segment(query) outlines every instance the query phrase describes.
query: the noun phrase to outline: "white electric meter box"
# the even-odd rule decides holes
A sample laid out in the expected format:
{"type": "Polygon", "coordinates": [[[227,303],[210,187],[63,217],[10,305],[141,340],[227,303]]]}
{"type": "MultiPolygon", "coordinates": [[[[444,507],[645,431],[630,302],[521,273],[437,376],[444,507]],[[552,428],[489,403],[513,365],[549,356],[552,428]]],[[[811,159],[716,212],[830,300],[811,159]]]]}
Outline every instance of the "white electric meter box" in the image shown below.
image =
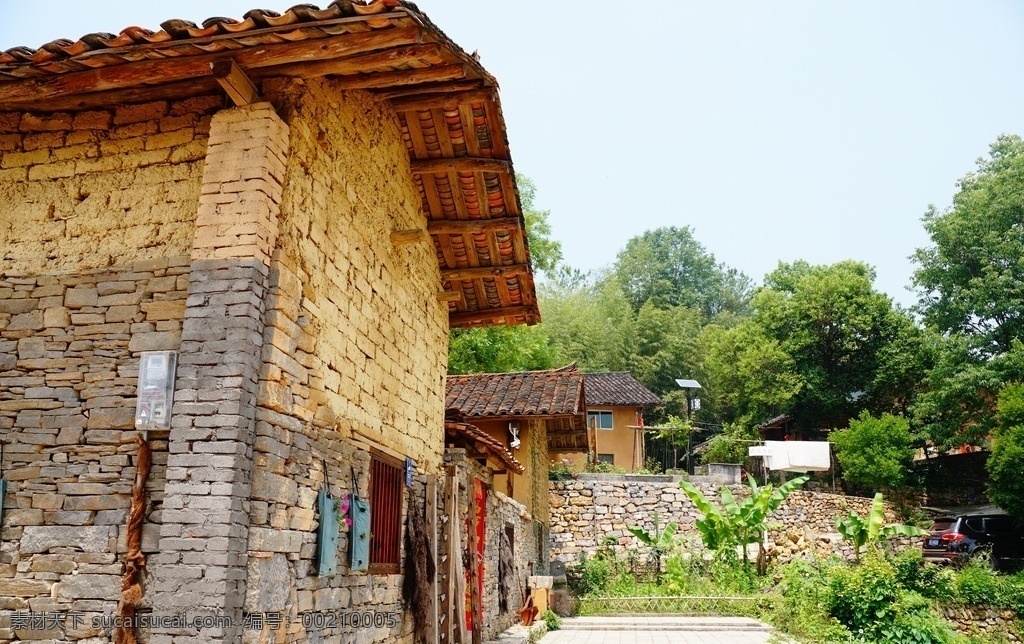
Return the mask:
{"type": "Polygon", "coordinates": [[[139,430],[154,430],[169,429],[170,425],[177,357],[177,351],[150,351],[142,353],[140,362],[135,420],[135,428],[139,430]]]}

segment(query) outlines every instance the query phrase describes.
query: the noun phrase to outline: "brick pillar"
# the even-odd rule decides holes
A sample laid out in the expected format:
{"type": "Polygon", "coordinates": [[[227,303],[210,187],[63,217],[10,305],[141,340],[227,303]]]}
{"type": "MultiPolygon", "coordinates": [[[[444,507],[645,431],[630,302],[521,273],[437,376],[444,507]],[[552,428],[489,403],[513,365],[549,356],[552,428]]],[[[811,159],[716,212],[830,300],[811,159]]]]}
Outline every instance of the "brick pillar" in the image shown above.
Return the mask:
{"type": "Polygon", "coordinates": [[[264,325],[263,315],[271,255],[275,245],[288,141],[287,127],[268,103],[219,111],[212,120],[193,247],[189,290],[182,333],[158,554],[150,558],[153,613],[176,616],[216,615],[231,624],[223,627],[152,629],[152,643],[239,642],[246,580],[252,447],[264,325]]]}

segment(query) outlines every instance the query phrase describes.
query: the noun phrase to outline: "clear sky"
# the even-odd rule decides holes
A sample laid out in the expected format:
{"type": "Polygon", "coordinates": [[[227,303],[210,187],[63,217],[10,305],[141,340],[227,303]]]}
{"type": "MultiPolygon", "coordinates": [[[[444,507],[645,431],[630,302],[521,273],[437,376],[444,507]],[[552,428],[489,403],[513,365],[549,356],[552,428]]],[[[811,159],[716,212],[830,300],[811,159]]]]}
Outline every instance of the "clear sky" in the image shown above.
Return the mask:
{"type": "MultiPolygon", "coordinates": [[[[609,265],[628,238],[658,226],[693,226],[696,236],[717,258],[759,280],[780,261],[830,263],[852,257],[877,268],[877,286],[903,304],[911,304],[909,254],[929,242],[919,220],[930,202],[946,208],[960,178],[1001,132],[1024,134],[1024,3],[1012,1],[880,0],[671,0],[664,2],[591,1],[421,0],[417,6],[467,51],[478,50],[483,64],[498,78],[515,167],[537,183],[539,207],[550,210],[554,236],[562,242],[567,264],[587,270],[609,265]]],[[[238,17],[255,6],[281,11],[291,5],[274,0],[178,0],[172,3],[113,0],[1,1],[0,49],[137,25],[156,29],[167,17],[201,20],[212,15],[238,17]]]]}

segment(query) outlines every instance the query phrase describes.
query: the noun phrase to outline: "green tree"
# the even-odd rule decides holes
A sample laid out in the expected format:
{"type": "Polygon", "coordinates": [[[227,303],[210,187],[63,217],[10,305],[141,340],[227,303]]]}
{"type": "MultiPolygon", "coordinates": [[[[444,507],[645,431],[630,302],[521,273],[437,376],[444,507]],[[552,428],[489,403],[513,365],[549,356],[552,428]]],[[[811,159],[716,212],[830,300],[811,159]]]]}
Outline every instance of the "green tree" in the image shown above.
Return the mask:
{"type": "Polygon", "coordinates": [[[665,415],[673,414],[686,417],[685,394],[674,381],[681,376],[699,378],[700,350],[697,342],[702,324],[702,319],[699,311],[682,307],[660,309],[648,301],[638,311],[625,347],[625,365],[634,377],[655,393],[661,395],[666,401],[666,407],[661,410],[665,415]]]}
{"type": "Polygon", "coordinates": [[[990,147],[989,157],[978,159],[976,172],[963,176],[950,208],[941,212],[931,205],[923,218],[933,245],[916,251],[913,258],[919,266],[914,275],[914,283],[921,297],[920,307],[926,323],[945,333],[966,335],[972,339],[973,348],[986,357],[1008,352],[1014,340],[1024,337],[1024,141],[1018,136],[1002,135],[990,147]]]}
{"type": "Polygon", "coordinates": [[[941,451],[964,445],[984,446],[997,424],[993,405],[1004,382],[1020,377],[1024,372],[1024,343],[1015,342],[1008,353],[985,359],[979,358],[972,349],[973,340],[961,334],[956,334],[946,337],[930,334],[931,352],[935,355],[934,363],[923,380],[923,389],[916,398],[912,411],[923,435],[930,439],[941,451]]]}
{"type": "Polygon", "coordinates": [[[951,206],[942,212],[931,205],[923,218],[932,243],[912,256],[918,267],[913,280],[921,299],[918,308],[929,328],[945,337],[932,341],[937,349],[935,364],[926,378],[925,387],[914,408],[914,417],[928,437],[942,449],[964,444],[983,445],[995,425],[994,404],[1004,383],[1024,375],[1024,231],[1024,141],[1018,136],[1002,135],[990,146],[989,157],[978,159],[976,171],[961,178],[951,206]]]}
{"type": "Polygon", "coordinates": [[[782,347],[779,341],[769,336],[759,324],[749,321],[728,329],[714,323],[704,328],[699,339],[703,360],[702,369],[706,376],[707,393],[703,396],[709,404],[703,411],[704,415],[723,425],[736,423],[741,426],[751,427],[790,408],[793,401],[805,385],[793,359],[782,347]]]}
{"type": "Polygon", "coordinates": [[[452,374],[487,373],[498,373],[549,369],[555,366],[555,354],[542,325],[532,326],[521,325],[512,327],[505,326],[465,329],[453,329],[450,334],[448,372],[452,374]]]}
{"type": "Polygon", "coordinates": [[[634,310],[639,311],[646,302],[658,308],[684,307],[696,309],[709,318],[726,311],[745,312],[751,290],[751,281],[743,274],[718,264],[713,256],[694,237],[690,228],[661,227],[631,238],[617,257],[614,268],[615,274],[634,310]]]}
{"type": "Polygon", "coordinates": [[[1024,438],[1024,384],[1017,382],[1006,385],[1000,394],[998,401],[998,413],[999,427],[994,437],[991,455],[987,463],[990,479],[988,495],[991,500],[1019,522],[1024,523],[1024,438]]]}
{"type": "Polygon", "coordinates": [[[754,425],[729,424],[724,426],[722,433],[714,436],[708,441],[707,446],[701,454],[701,460],[702,464],[715,463],[729,463],[744,464],[748,459],[748,447],[759,441],[759,437],[754,425]]]}
{"type": "Polygon", "coordinates": [[[633,313],[613,275],[602,274],[586,275],[574,270],[564,268],[538,286],[539,300],[543,321],[542,325],[554,348],[558,362],[562,364],[576,363],[582,371],[620,371],[626,369],[625,360],[628,338],[632,335],[633,313]]]}
{"type": "Polygon", "coordinates": [[[549,220],[550,210],[539,210],[534,203],[537,190],[536,186],[530,178],[520,173],[515,173],[526,226],[528,244],[533,266],[536,270],[546,273],[552,273],[560,266],[563,256],[560,242],[554,240],[549,220]]]}
{"type": "Polygon", "coordinates": [[[873,288],[874,270],[862,263],[849,260],[826,266],[814,266],[802,261],[781,265],[765,278],[765,285],[755,294],[753,322],[791,358],[802,385],[786,409],[805,427],[824,422],[834,427],[864,409],[882,412],[907,409],[917,383],[925,371],[923,338],[906,313],[894,306],[891,299],[873,288]]]}
{"type": "Polygon", "coordinates": [[[885,413],[876,418],[864,410],[857,419],[851,420],[847,429],[832,433],[829,440],[835,445],[836,457],[842,469],[842,474],[845,480],[859,487],[875,490],[884,489],[894,489],[904,484],[913,458],[913,442],[909,422],[904,418],[885,413]]]}

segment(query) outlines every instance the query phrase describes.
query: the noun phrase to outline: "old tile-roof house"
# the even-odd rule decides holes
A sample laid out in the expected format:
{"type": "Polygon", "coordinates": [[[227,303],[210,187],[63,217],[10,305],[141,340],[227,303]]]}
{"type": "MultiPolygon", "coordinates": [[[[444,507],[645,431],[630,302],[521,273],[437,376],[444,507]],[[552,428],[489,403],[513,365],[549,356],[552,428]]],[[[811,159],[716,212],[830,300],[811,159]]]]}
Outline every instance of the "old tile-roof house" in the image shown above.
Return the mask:
{"type": "Polygon", "coordinates": [[[447,380],[446,407],[503,444],[516,446],[512,451],[522,464],[522,473],[511,470],[495,473],[492,486],[525,506],[536,524],[538,551],[535,558],[538,570],[547,570],[548,482],[549,451],[554,446],[566,445],[575,450],[586,449],[584,386],[583,374],[573,365],[558,369],[542,371],[449,376],[447,380]]]}
{"type": "MultiPolygon", "coordinates": [[[[352,635],[358,629],[337,619],[365,608],[396,617],[359,630],[360,642],[412,642],[415,624],[400,591],[406,515],[448,511],[444,482],[446,349],[448,328],[537,322],[539,318],[522,217],[495,80],[410,3],[391,0],[297,6],[282,14],[254,9],[240,19],[212,18],[201,25],[170,19],[157,31],[137,28],[0,52],[0,428],[7,443],[1,468],[7,482],[0,547],[0,597],[18,616],[0,624],[0,639],[130,641],[138,634],[153,642],[241,641],[243,632],[279,642],[352,635]],[[101,618],[113,613],[212,618],[207,629],[182,620],[122,629],[101,618]],[[29,611],[60,615],[42,630],[20,618],[29,611]],[[369,518],[353,509],[353,529],[339,516],[347,503],[358,509],[368,500],[369,518]],[[139,393],[140,377],[157,384],[139,393]]],[[[439,562],[437,577],[420,585],[455,583],[439,562]]],[[[460,610],[442,606],[424,629],[460,610]]]]}
{"type": "MultiPolygon", "coordinates": [[[[643,417],[645,411],[665,403],[627,372],[584,373],[587,414],[587,427],[595,460],[623,468],[630,472],[643,468],[645,459],[643,417]]],[[[579,454],[573,456],[573,463],[579,466],[584,464],[579,454]]]]}

